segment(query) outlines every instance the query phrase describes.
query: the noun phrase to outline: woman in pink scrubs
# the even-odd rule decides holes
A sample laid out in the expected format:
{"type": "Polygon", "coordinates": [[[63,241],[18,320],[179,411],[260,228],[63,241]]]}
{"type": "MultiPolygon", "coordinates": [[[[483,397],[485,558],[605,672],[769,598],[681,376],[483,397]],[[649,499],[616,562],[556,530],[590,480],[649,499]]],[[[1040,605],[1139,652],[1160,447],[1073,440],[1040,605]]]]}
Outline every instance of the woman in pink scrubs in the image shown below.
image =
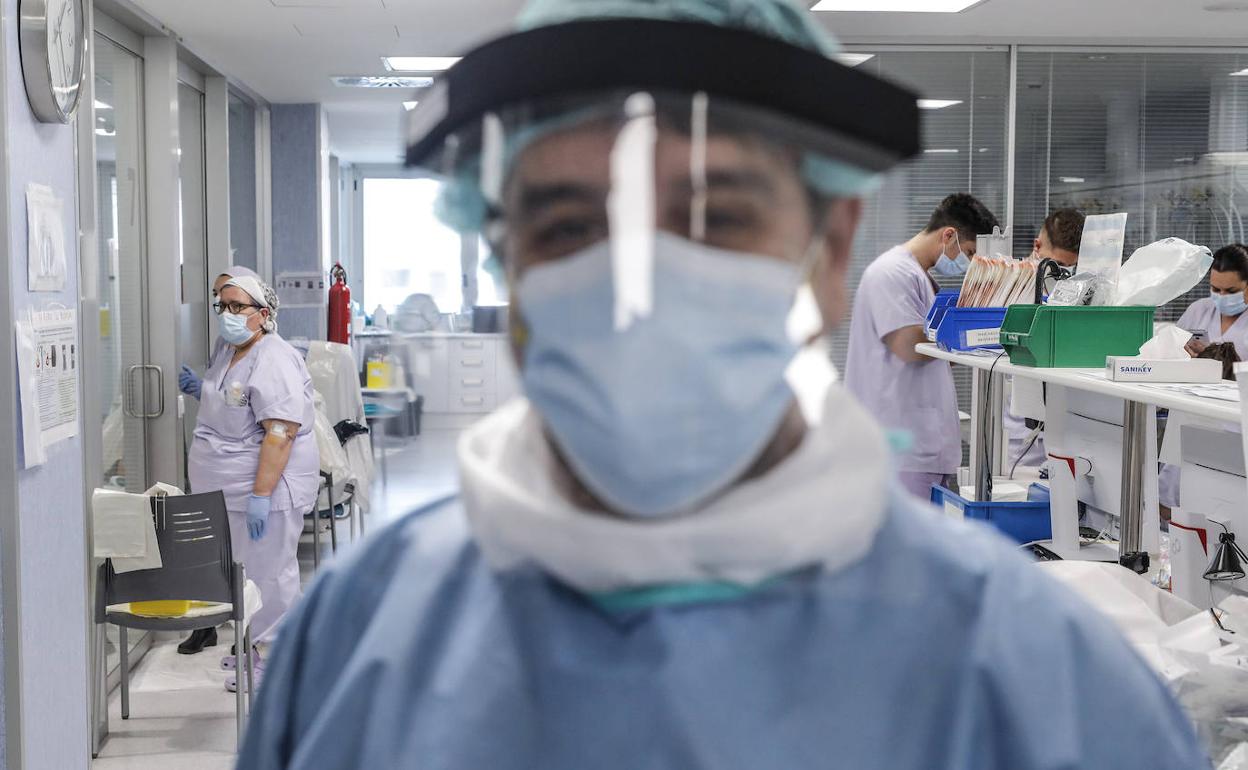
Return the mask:
{"type": "MultiPolygon", "coordinates": [[[[259,586],[264,607],[250,623],[256,642],[272,642],[285,615],[301,594],[297,549],[305,514],[314,506],[318,490],[319,456],[312,430],[314,420],[312,383],[301,355],[277,334],[273,316],[277,303],[275,295],[257,279],[246,275],[230,279],[221,287],[216,305],[226,354],[216,355],[201,384],[199,416],[188,458],[192,492],[224,491],[234,552],[246,568],[247,576],[259,586]]],[[[233,659],[222,661],[230,669],[233,659]]]]}

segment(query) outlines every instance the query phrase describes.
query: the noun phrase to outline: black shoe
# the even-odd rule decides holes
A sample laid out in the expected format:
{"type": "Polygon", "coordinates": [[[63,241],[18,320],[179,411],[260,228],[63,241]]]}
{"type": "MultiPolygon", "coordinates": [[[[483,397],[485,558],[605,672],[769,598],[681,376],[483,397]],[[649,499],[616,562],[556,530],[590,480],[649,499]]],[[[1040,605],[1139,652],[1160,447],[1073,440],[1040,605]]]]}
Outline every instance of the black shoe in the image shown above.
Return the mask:
{"type": "Polygon", "coordinates": [[[205,647],[211,647],[216,645],[218,640],[216,627],[211,627],[204,629],[198,629],[192,632],[191,636],[179,644],[177,649],[178,653],[187,655],[200,653],[205,647]]]}

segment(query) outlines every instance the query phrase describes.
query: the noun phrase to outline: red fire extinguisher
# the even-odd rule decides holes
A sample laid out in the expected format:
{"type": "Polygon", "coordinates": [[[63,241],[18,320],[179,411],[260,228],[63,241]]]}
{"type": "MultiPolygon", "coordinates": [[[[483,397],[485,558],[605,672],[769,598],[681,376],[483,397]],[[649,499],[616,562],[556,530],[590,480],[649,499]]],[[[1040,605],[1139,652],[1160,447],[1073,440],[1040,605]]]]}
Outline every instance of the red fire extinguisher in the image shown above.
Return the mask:
{"type": "Polygon", "coordinates": [[[328,327],[327,340],[348,345],[351,320],[350,295],[350,290],[346,282],[347,278],[345,269],[337,262],[330,272],[330,276],[333,283],[329,289],[328,310],[328,327]]]}

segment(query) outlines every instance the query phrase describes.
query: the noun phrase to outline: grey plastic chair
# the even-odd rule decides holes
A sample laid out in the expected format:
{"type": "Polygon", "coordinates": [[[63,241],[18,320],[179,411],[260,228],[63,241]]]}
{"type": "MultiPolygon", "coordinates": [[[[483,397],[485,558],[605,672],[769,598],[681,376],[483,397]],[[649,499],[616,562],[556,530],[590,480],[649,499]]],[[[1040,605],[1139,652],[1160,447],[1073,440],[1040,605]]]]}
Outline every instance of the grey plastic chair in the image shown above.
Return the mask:
{"type": "Polygon", "coordinates": [[[122,719],[128,719],[130,713],[127,629],[184,632],[233,622],[237,650],[242,650],[247,687],[236,687],[236,721],[238,741],[242,739],[245,714],[249,711],[254,689],[254,675],[250,629],[245,625],[243,595],[245,576],[242,564],[234,561],[224,496],[220,491],[196,495],[152,497],[151,502],[162,563],[162,568],[116,574],[109,559],[99,567],[94,613],[96,624],[115,624],[119,629],[122,719]],[[108,609],[112,606],[136,601],[190,600],[230,605],[217,614],[198,617],[152,618],[108,609]]]}

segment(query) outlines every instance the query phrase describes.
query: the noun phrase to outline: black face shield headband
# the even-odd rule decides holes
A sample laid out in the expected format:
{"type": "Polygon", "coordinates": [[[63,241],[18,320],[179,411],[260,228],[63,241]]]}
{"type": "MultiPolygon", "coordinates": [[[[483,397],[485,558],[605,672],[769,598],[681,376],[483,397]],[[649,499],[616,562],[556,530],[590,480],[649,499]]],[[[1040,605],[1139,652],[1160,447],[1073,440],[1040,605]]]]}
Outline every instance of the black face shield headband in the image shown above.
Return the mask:
{"type": "Polygon", "coordinates": [[[882,172],[915,155],[920,150],[920,117],[914,93],[806,49],[753,32],[698,23],[627,19],[606,19],[559,24],[505,36],[474,50],[444,74],[409,115],[406,161],[409,166],[432,166],[450,136],[477,128],[483,115],[526,103],[615,92],[642,91],[709,94],[712,98],[754,108],[773,117],[789,137],[798,137],[808,149],[870,172],[882,172]]]}

